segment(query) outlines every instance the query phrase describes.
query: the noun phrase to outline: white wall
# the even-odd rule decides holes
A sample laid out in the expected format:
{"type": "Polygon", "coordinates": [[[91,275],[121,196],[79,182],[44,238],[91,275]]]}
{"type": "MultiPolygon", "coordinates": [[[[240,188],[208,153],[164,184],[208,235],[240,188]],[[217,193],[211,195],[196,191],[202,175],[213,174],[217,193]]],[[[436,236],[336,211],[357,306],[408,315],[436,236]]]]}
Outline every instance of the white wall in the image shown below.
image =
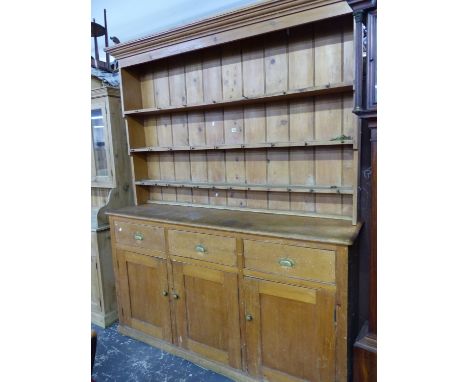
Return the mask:
{"type": "MultiPolygon", "coordinates": [[[[97,23],[104,24],[103,9],[107,9],[107,20],[109,32],[109,36],[117,36],[121,42],[124,42],[151,34],[206,17],[242,7],[251,4],[260,2],[261,0],[147,0],[92,0],[91,19],[95,18],[97,23]]],[[[105,55],[102,49],[104,45],[104,36],[98,39],[100,50],[100,60],[105,60],[105,55]]],[[[94,46],[91,40],[91,53],[94,57],[94,46]]],[[[108,45],[114,45],[110,40],[108,45]]]]}

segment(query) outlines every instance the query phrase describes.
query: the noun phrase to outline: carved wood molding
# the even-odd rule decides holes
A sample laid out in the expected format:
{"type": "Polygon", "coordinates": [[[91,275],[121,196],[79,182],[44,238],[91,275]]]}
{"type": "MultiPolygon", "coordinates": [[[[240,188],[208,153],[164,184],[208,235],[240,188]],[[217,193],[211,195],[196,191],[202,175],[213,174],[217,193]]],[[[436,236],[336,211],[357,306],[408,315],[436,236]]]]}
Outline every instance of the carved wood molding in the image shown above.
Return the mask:
{"type": "Polygon", "coordinates": [[[349,5],[353,10],[354,11],[364,10],[377,7],[377,0],[346,0],[349,5]]]}
{"type": "Polygon", "coordinates": [[[104,50],[120,61],[120,67],[130,66],[181,53],[191,50],[199,49],[278,30],[318,20],[351,13],[352,11],[346,1],[342,0],[271,0],[204,19],[138,39],[116,45],[104,50]]]}
{"type": "Polygon", "coordinates": [[[91,90],[91,98],[108,97],[108,96],[121,98],[120,97],[120,88],[109,87],[107,86],[102,86],[104,87],[96,88],[91,90]]]}

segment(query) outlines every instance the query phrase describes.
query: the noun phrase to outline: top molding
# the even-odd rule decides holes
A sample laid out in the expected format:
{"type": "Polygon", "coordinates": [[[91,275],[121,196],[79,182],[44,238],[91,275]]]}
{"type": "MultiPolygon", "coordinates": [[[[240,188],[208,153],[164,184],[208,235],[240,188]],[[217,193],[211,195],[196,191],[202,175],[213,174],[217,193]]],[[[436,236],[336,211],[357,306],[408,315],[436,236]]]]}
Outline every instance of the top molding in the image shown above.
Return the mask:
{"type": "Polygon", "coordinates": [[[346,1],[342,0],[270,0],[201,20],[142,38],[119,44],[105,49],[105,51],[117,59],[121,68],[139,64],[186,52],[226,43],[249,37],[287,28],[306,23],[352,13],[352,10],[346,1]]]}
{"type": "Polygon", "coordinates": [[[91,89],[91,98],[108,97],[115,97],[120,98],[120,88],[107,86],[102,86],[102,87],[91,89]]]}
{"type": "Polygon", "coordinates": [[[353,10],[354,11],[358,11],[371,9],[377,7],[377,0],[347,0],[347,2],[353,10]]]}

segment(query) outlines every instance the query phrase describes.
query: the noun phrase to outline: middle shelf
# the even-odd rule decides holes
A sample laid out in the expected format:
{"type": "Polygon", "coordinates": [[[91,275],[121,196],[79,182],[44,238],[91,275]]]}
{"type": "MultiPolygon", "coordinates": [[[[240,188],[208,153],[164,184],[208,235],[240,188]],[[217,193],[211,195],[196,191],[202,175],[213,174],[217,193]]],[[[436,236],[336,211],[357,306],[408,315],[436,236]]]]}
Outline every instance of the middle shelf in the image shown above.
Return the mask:
{"type": "Polygon", "coordinates": [[[327,146],[350,145],[358,150],[358,139],[355,120],[352,111],[354,105],[352,93],[348,94],[334,94],[317,97],[290,100],[286,102],[265,103],[235,108],[221,108],[196,112],[171,113],[155,116],[127,116],[126,120],[130,153],[147,152],[238,149],[281,147],[327,146]]]}
{"type": "Polygon", "coordinates": [[[278,142],[272,143],[266,142],[246,144],[229,144],[207,145],[197,145],[189,146],[185,145],[179,146],[168,146],[164,147],[158,146],[130,148],[130,153],[147,152],[183,151],[198,150],[215,150],[238,149],[269,148],[276,148],[281,147],[285,148],[290,147],[325,146],[348,145],[355,146],[355,141],[349,136],[344,135],[328,140],[314,140],[295,142],[278,142]]]}

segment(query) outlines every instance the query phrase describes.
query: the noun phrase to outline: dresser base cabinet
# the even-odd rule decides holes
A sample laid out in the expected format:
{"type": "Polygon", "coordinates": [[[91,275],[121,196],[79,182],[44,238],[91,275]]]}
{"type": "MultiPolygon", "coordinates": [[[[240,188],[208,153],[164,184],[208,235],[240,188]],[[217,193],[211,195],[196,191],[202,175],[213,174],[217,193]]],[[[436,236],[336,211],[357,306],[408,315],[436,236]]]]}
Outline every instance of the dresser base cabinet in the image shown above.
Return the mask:
{"type": "Polygon", "coordinates": [[[315,382],[348,382],[350,378],[349,362],[350,328],[348,265],[350,261],[349,248],[361,227],[323,219],[279,216],[265,220],[257,213],[213,210],[182,206],[147,206],[126,207],[110,213],[113,258],[119,308],[120,332],[187,359],[238,381],[315,382]]]}

